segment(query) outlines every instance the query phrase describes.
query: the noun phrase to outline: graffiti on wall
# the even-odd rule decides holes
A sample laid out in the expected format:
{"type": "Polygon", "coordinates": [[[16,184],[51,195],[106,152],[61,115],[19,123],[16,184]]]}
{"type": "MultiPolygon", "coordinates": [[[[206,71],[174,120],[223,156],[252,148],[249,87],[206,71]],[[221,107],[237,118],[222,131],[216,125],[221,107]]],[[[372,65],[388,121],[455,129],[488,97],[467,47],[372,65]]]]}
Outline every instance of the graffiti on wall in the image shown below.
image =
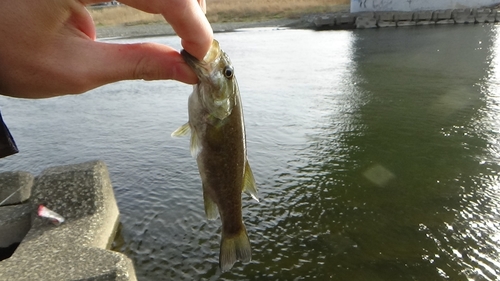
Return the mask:
{"type": "MultiPolygon", "coordinates": [[[[363,9],[383,10],[391,9],[391,8],[393,4],[393,0],[354,0],[352,1],[356,1],[359,3],[359,7],[363,9]],[[367,2],[369,2],[368,8],[367,6],[367,2]]],[[[410,2],[411,2],[411,0],[407,0],[410,2]]]]}
{"type": "Polygon", "coordinates": [[[500,0],[443,0],[439,1],[433,0],[351,0],[351,12],[378,11],[405,11],[428,10],[446,9],[469,8],[474,8],[487,7],[499,4],[500,0]]]}
{"type": "Polygon", "coordinates": [[[391,8],[393,4],[393,0],[373,0],[372,3],[372,8],[376,10],[385,10],[391,8]]]}

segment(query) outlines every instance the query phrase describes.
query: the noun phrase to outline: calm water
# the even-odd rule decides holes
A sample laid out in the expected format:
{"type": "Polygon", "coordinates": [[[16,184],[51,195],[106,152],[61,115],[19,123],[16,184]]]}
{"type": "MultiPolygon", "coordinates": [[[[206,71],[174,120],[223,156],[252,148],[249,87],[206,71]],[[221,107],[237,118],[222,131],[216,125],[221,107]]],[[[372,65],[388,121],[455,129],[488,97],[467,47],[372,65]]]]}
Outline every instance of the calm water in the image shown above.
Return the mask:
{"type": "MultiPolygon", "coordinates": [[[[253,261],[245,266],[238,262],[230,272],[221,274],[218,269],[220,221],[210,222],[205,219],[200,182],[195,163],[188,152],[189,138],[172,139],[169,134],[187,120],[187,99],[192,87],[175,82],[121,82],[95,90],[84,95],[32,101],[0,98],[0,108],[21,150],[20,154],[0,161],[0,170],[26,170],[36,174],[51,166],[101,159],[107,162],[121,213],[121,230],[115,247],[133,260],[139,280],[447,280],[496,280],[500,270],[500,28],[492,24],[369,30],[320,32],[300,30],[250,30],[215,35],[233,61],[241,90],[247,126],[249,157],[259,187],[261,202],[257,204],[244,194],[244,218],[253,247],[253,261]]],[[[179,46],[175,36],[140,39],[179,46]]]]}

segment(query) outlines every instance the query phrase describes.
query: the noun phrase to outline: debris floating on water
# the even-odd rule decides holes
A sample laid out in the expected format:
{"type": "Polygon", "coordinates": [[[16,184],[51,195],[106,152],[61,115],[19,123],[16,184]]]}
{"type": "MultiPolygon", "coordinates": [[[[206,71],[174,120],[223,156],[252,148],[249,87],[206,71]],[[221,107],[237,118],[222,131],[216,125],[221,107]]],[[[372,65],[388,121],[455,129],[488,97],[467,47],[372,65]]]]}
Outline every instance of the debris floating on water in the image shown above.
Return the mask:
{"type": "Polygon", "coordinates": [[[38,216],[43,217],[41,218],[46,218],[51,222],[56,225],[58,225],[64,222],[66,220],[61,215],[49,209],[43,205],[39,205],[38,210],[38,216]]]}

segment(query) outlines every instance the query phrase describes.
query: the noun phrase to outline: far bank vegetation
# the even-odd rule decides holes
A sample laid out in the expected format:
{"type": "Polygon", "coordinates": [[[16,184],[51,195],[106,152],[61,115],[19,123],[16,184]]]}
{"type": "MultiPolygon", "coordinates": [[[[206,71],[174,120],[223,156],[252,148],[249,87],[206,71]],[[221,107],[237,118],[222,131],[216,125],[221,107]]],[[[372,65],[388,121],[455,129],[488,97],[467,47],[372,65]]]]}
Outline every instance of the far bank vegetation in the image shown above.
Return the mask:
{"type": "MultiPolygon", "coordinates": [[[[207,18],[211,23],[222,22],[255,21],[280,18],[299,18],[301,15],[315,13],[325,13],[348,9],[349,0],[231,0],[207,0],[207,18]]],[[[131,25],[155,23],[165,21],[161,15],[153,15],[139,11],[124,5],[101,7],[89,9],[96,25],[100,26],[121,25],[131,25]]]]}

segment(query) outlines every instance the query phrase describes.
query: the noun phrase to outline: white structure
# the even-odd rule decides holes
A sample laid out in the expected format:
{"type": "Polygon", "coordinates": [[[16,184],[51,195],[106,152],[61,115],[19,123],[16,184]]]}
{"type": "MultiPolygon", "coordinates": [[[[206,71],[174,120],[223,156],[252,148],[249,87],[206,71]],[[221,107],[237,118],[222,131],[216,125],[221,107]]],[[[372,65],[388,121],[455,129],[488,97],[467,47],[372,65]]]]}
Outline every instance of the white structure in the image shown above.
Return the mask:
{"type": "Polygon", "coordinates": [[[457,9],[490,7],[500,3],[500,0],[351,0],[351,13],[361,12],[386,11],[411,11],[434,10],[457,9]]]}

